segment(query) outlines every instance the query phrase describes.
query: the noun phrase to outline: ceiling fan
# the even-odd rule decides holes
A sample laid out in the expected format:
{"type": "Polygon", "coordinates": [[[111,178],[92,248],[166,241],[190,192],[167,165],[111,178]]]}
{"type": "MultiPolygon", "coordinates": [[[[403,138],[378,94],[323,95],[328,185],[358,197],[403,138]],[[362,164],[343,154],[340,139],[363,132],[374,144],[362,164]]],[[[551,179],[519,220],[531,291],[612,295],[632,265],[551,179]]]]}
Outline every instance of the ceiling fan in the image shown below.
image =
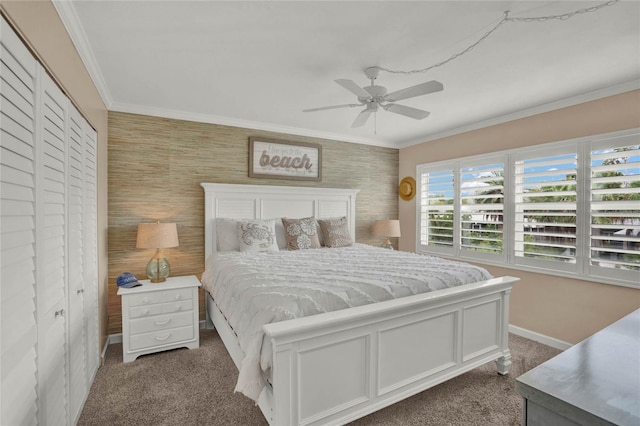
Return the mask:
{"type": "Polygon", "coordinates": [[[394,102],[443,90],[443,86],[440,82],[433,80],[390,93],[388,93],[385,87],[374,84],[379,72],[378,67],[371,67],[364,70],[366,75],[371,81],[371,85],[363,88],[357,85],[354,81],[346,79],[338,79],[334,81],[357,96],[359,103],[346,104],[315,108],[306,109],[302,112],[311,112],[341,108],[365,106],[365,109],[360,112],[351,126],[353,128],[360,127],[364,125],[371,114],[377,112],[379,108],[398,114],[419,120],[426,118],[430,112],[394,103],[394,102]]]}

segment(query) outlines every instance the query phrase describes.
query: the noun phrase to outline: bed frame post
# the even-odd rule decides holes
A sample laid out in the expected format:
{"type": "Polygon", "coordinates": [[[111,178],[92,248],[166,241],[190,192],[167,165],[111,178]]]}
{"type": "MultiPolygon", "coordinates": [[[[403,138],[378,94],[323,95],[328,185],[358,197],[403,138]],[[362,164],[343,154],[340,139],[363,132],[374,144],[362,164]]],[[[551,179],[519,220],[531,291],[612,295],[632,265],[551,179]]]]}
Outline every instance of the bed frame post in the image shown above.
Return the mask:
{"type": "Polygon", "coordinates": [[[502,342],[503,356],[495,360],[498,374],[503,375],[507,375],[509,372],[511,364],[511,354],[508,345],[508,337],[509,329],[508,331],[509,318],[510,296],[511,288],[504,291],[503,298],[503,306],[504,306],[502,314],[503,316],[501,324],[502,324],[502,342]]]}

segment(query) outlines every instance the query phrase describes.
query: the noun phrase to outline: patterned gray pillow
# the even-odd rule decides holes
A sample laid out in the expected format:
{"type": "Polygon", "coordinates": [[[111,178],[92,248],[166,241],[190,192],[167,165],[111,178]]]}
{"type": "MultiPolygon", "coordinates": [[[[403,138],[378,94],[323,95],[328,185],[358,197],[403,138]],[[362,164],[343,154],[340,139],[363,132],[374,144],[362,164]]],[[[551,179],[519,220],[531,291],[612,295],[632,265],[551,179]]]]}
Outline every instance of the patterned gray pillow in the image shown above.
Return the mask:
{"type": "Polygon", "coordinates": [[[349,232],[348,224],[346,216],[341,218],[327,219],[322,219],[318,221],[323,235],[324,245],[327,247],[337,247],[350,246],[354,243],[349,232]]]}
{"type": "Polygon", "coordinates": [[[256,252],[279,251],[275,231],[275,219],[269,220],[251,220],[238,222],[238,231],[239,247],[241,252],[256,252]]]}
{"type": "Polygon", "coordinates": [[[287,246],[288,250],[295,250],[315,248],[319,248],[321,247],[318,236],[316,221],[314,217],[308,217],[310,218],[296,219],[281,218],[284,226],[285,232],[287,239],[287,246]]]}

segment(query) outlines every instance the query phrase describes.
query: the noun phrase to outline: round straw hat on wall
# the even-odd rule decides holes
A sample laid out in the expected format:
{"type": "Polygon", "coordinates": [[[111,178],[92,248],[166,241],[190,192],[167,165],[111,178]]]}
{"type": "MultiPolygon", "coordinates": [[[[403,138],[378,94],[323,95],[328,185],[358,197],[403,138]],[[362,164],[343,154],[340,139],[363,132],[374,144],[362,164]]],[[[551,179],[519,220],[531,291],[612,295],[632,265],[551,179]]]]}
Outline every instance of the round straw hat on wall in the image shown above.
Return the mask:
{"type": "Polygon", "coordinates": [[[399,185],[398,190],[399,195],[403,200],[408,201],[414,198],[416,191],[416,180],[412,177],[409,176],[402,179],[399,185]]]}

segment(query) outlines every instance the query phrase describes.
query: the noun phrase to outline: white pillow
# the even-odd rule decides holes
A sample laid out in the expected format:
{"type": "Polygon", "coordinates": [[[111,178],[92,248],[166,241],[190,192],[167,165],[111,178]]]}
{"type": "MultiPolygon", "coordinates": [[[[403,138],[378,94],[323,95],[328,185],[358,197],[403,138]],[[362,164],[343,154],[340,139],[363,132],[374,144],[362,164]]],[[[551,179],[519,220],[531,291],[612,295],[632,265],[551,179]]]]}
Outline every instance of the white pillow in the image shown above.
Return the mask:
{"type": "Polygon", "coordinates": [[[230,251],[240,251],[240,246],[238,236],[238,220],[226,218],[216,218],[215,221],[216,227],[217,247],[217,251],[221,252],[230,251]]]}
{"type": "Polygon", "coordinates": [[[241,252],[258,252],[279,251],[275,230],[275,218],[268,220],[255,220],[239,221],[237,231],[240,249],[241,252]]]}
{"type": "Polygon", "coordinates": [[[280,250],[286,250],[287,248],[287,243],[286,232],[285,230],[281,219],[275,219],[275,231],[277,243],[280,250]]]}

